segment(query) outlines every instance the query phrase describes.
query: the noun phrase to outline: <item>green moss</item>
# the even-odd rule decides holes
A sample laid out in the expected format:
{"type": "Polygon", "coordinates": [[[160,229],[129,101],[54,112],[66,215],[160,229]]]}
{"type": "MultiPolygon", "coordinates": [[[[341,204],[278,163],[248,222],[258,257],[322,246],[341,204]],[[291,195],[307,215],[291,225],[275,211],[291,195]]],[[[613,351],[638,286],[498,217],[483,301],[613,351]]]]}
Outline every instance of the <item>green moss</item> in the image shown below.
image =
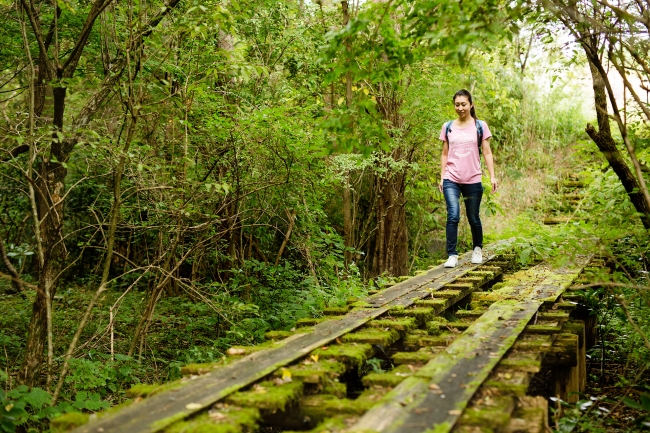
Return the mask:
{"type": "Polygon", "coordinates": [[[334,318],[331,316],[327,317],[313,318],[305,318],[299,319],[296,323],[296,327],[299,328],[315,326],[315,325],[319,324],[328,320],[332,320],[334,318]]]}
{"type": "Polygon", "coordinates": [[[89,414],[77,412],[72,412],[70,413],[64,414],[51,420],[50,424],[51,430],[55,433],[62,433],[67,432],[73,429],[86,424],[89,422],[89,414]]]}
{"type": "Polygon", "coordinates": [[[412,376],[415,370],[412,365],[405,365],[401,365],[389,372],[377,373],[371,373],[363,377],[362,380],[363,385],[367,387],[372,387],[393,388],[403,381],[407,377],[412,376]]]}
{"type": "Polygon", "coordinates": [[[241,433],[256,430],[257,424],[261,418],[259,410],[255,408],[243,408],[221,404],[211,410],[193,418],[175,423],[165,429],[165,433],[241,433]]]}
{"type": "Polygon", "coordinates": [[[357,399],[340,399],[330,395],[314,395],[305,397],[302,401],[301,408],[301,416],[307,416],[314,421],[319,422],[325,419],[333,416],[350,415],[361,415],[366,412],[373,406],[381,401],[386,390],[378,389],[364,391],[357,399]]]}
{"type": "Polygon", "coordinates": [[[323,384],[320,390],[320,394],[326,394],[333,395],[339,398],[345,398],[347,393],[347,386],[343,383],[334,380],[330,380],[323,384]]]}
{"type": "Polygon", "coordinates": [[[560,332],[563,326],[557,325],[529,325],[525,327],[525,332],[533,334],[545,334],[543,335],[554,334],[560,332]]]}
{"type": "Polygon", "coordinates": [[[417,350],[422,347],[435,346],[447,346],[455,339],[457,335],[447,331],[441,332],[441,334],[437,336],[432,336],[428,335],[424,336],[420,335],[414,335],[410,334],[405,337],[404,342],[404,347],[411,350],[417,350]]]}
{"type": "Polygon", "coordinates": [[[433,358],[436,354],[428,348],[423,348],[419,350],[414,352],[398,352],[394,354],[392,358],[392,362],[397,365],[407,364],[416,365],[420,365],[425,364],[433,358]]]}
{"type": "Polygon", "coordinates": [[[527,392],[528,386],[523,384],[514,384],[504,383],[492,380],[488,380],[482,385],[486,388],[490,388],[493,389],[502,395],[508,395],[525,396],[527,392]]]}
{"type": "Polygon", "coordinates": [[[328,316],[333,316],[344,315],[348,313],[349,309],[349,307],[345,306],[347,307],[331,307],[325,308],[322,313],[328,316]]]}
{"type": "MultiPolygon", "coordinates": [[[[446,421],[445,422],[438,424],[434,427],[430,429],[425,430],[425,433],[446,433],[450,432],[453,426],[452,424],[446,421]]],[[[493,433],[490,431],[485,430],[487,431],[480,432],[483,433],[493,433]]]]}
{"type": "Polygon", "coordinates": [[[499,270],[491,269],[486,269],[487,267],[486,268],[482,268],[478,270],[471,271],[466,274],[467,275],[471,277],[479,277],[483,279],[483,281],[489,281],[495,278],[498,271],[499,270]]]}
{"type": "Polygon", "coordinates": [[[214,369],[222,366],[227,364],[222,361],[216,361],[218,362],[189,364],[181,368],[181,374],[185,376],[194,375],[200,375],[205,374],[214,369]]]}
{"type": "Polygon", "coordinates": [[[325,359],[336,359],[349,365],[359,367],[368,359],[374,355],[374,350],[371,344],[344,343],[320,348],[312,352],[312,354],[316,355],[320,358],[325,359]]]}
{"type": "Polygon", "coordinates": [[[455,321],[454,322],[450,322],[446,324],[446,328],[453,328],[462,331],[466,330],[471,324],[471,322],[455,321]]]}
{"type": "Polygon", "coordinates": [[[434,292],[434,293],[438,293],[448,291],[458,291],[462,293],[470,291],[474,289],[474,288],[473,284],[467,283],[447,283],[449,284],[445,284],[444,288],[445,289],[438,292],[434,292]]]}
{"type": "Polygon", "coordinates": [[[303,363],[284,368],[280,368],[272,374],[275,378],[284,376],[287,369],[291,375],[292,379],[301,381],[305,383],[317,384],[321,384],[336,378],[345,372],[348,368],[342,363],[334,360],[320,359],[316,362],[310,359],[306,359],[303,363]]]}
{"type": "Polygon", "coordinates": [[[511,414],[514,409],[515,405],[513,398],[509,396],[498,396],[500,397],[483,399],[483,403],[478,407],[469,408],[464,411],[459,421],[459,424],[493,428],[499,430],[509,422],[511,414]]]}
{"type": "Polygon", "coordinates": [[[366,325],[367,327],[386,328],[393,329],[400,332],[404,332],[412,330],[417,327],[417,322],[415,318],[409,317],[402,317],[404,318],[386,319],[378,319],[369,321],[366,325]]]}
{"type": "MultiPolygon", "coordinates": [[[[454,288],[448,288],[451,286],[449,285],[445,285],[445,290],[440,290],[432,293],[432,296],[439,298],[450,299],[454,299],[461,295],[462,290],[457,289],[454,284],[454,288]]],[[[467,290],[473,287],[471,284],[463,284],[463,289],[467,290]]]]}
{"type": "Polygon", "coordinates": [[[540,371],[541,367],[541,363],[539,360],[527,359],[509,359],[507,358],[500,361],[499,366],[501,368],[507,368],[511,370],[521,371],[525,372],[536,373],[540,371]]]}
{"type": "Polygon", "coordinates": [[[442,317],[436,317],[426,323],[425,326],[428,334],[433,336],[437,336],[444,332],[447,328],[447,320],[442,317]]]}
{"type": "Polygon", "coordinates": [[[417,300],[415,303],[416,306],[421,307],[432,308],[435,314],[438,314],[447,308],[447,299],[428,299],[424,300],[417,300]]]}
{"type": "Polygon", "coordinates": [[[427,321],[431,320],[434,316],[435,312],[434,312],[433,308],[419,307],[414,308],[400,309],[392,309],[391,307],[390,313],[392,316],[401,317],[412,317],[417,320],[418,324],[422,324],[427,321]]]}
{"type": "Polygon", "coordinates": [[[352,304],[360,300],[358,297],[348,297],[346,301],[347,304],[352,304]]]}
{"type": "Polygon", "coordinates": [[[276,330],[274,331],[270,331],[265,333],[264,336],[265,340],[269,341],[275,341],[283,339],[291,336],[296,332],[294,331],[276,330]]]}
{"type": "Polygon", "coordinates": [[[396,330],[392,329],[385,330],[376,328],[364,328],[364,329],[347,334],[341,337],[342,341],[349,343],[364,343],[381,345],[387,347],[399,340],[400,335],[396,330]]]}
{"type": "Polygon", "coordinates": [[[468,284],[475,288],[480,286],[485,280],[484,277],[464,277],[457,279],[455,283],[468,284]]]}
{"type": "Polygon", "coordinates": [[[142,398],[148,397],[159,393],[165,391],[169,390],[176,389],[182,386],[184,382],[182,380],[179,380],[163,384],[139,384],[132,386],[129,390],[125,391],[127,396],[133,398],[141,397],[142,398]]]}
{"type": "Polygon", "coordinates": [[[531,334],[520,337],[512,347],[517,350],[530,351],[540,353],[548,351],[551,347],[552,343],[552,338],[548,335],[540,335],[531,334]]]}
{"type": "Polygon", "coordinates": [[[366,301],[360,301],[350,304],[350,307],[357,308],[372,308],[370,307],[374,306],[366,301]]]}
{"type": "Polygon", "coordinates": [[[235,392],[226,398],[226,403],[242,407],[253,407],[262,410],[273,412],[280,411],[284,411],[287,406],[302,397],[303,389],[303,384],[299,381],[293,381],[280,385],[276,385],[272,382],[262,382],[253,386],[250,390],[246,391],[235,392]]]}
{"type": "Polygon", "coordinates": [[[547,311],[545,312],[539,312],[537,316],[538,320],[566,320],[569,318],[570,314],[569,312],[563,311],[547,311]]]}
{"type": "MultiPolygon", "coordinates": [[[[261,351],[266,349],[270,349],[280,347],[285,344],[283,341],[267,341],[260,344],[248,346],[233,346],[229,348],[226,352],[229,357],[241,357],[249,355],[253,353],[261,351]]],[[[233,360],[227,358],[227,362],[233,360]]]]}
{"type": "Polygon", "coordinates": [[[342,416],[338,416],[336,417],[328,418],[319,424],[314,428],[306,432],[304,431],[299,432],[295,431],[289,431],[285,430],[284,433],[333,433],[345,430],[348,425],[347,420],[348,417],[342,416]]]}
{"type": "Polygon", "coordinates": [[[560,310],[572,311],[576,308],[576,304],[575,304],[571,302],[557,302],[553,307],[560,310]]]}
{"type": "Polygon", "coordinates": [[[495,408],[496,409],[486,409],[482,410],[470,409],[466,409],[460,419],[461,425],[469,425],[481,427],[481,432],[486,431],[482,428],[489,428],[494,431],[494,429],[498,431],[509,422],[511,414],[495,408]]]}
{"type": "Polygon", "coordinates": [[[458,318],[468,318],[475,319],[479,317],[487,311],[487,309],[479,309],[481,310],[476,309],[478,310],[459,310],[454,313],[454,315],[458,318]]]}

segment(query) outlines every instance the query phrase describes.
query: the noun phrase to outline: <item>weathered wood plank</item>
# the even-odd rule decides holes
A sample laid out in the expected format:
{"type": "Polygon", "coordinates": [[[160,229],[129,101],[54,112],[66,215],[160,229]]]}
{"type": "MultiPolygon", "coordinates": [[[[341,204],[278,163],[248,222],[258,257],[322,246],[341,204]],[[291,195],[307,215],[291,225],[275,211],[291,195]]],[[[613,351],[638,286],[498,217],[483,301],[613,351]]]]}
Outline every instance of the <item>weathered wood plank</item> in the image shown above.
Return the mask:
{"type": "MultiPolygon", "coordinates": [[[[155,395],[115,413],[75,429],[74,433],[104,433],[117,432],[124,433],[157,432],[174,423],[208,407],[228,395],[262,378],[276,370],[307,355],[312,351],[361,326],[370,320],[379,316],[395,305],[410,305],[422,297],[430,294],[430,290],[435,290],[481,265],[471,265],[471,252],[463,255],[459,261],[459,266],[452,269],[446,269],[440,266],[426,273],[403,282],[370,297],[367,303],[376,308],[352,311],[339,320],[329,320],[314,326],[313,331],[292,336],[282,341],[280,347],[260,351],[197,378],[177,389],[155,395]],[[409,293],[426,285],[429,290],[412,297],[409,293]]],[[[508,242],[504,241],[484,248],[484,263],[495,257],[495,248],[508,242]]]]}
{"type": "Polygon", "coordinates": [[[554,271],[547,266],[539,266],[527,271],[529,279],[534,276],[535,284],[520,284],[512,292],[504,291],[503,296],[511,298],[500,300],[491,305],[487,312],[475,322],[443,352],[436,356],[412,377],[408,378],[387,395],[386,401],[367,412],[349,431],[367,431],[411,433],[422,432],[434,428],[436,433],[449,432],[453,427],[471,398],[493,369],[511,347],[544,302],[550,298],[558,298],[577,276],[582,268],[588,263],[589,257],[582,256],[575,258],[574,263],[562,269],[554,271]]]}

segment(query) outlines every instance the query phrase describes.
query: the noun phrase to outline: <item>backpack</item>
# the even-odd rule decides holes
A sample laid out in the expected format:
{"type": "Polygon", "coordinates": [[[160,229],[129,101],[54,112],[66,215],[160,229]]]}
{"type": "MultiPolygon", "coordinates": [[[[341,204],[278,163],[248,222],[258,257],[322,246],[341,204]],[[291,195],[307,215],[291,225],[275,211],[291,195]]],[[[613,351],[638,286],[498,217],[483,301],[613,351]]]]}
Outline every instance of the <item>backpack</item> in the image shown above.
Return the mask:
{"type": "MultiPolygon", "coordinates": [[[[477,136],[478,142],[479,160],[482,153],[482,149],[483,133],[482,121],[476,119],[477,136]]],[[[445,125],[445,138],[448,143],[448,135],[451,131],[451,126],[454,120],[448,121],[445,125]]]]}

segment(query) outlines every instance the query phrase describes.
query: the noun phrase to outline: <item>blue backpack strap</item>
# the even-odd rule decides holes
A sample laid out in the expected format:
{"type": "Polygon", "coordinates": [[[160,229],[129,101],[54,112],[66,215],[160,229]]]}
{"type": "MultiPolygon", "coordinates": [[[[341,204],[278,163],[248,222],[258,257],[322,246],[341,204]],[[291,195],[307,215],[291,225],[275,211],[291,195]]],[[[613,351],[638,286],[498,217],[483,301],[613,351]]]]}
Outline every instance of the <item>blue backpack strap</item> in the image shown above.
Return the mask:
{"type": "Polygon", "coordinates": [[[445,138],[447,142],[449,144],[448,135],[451,131],[451,126],[453,122],[453,120],[445,123],[445,138]]]}
{"type": "Polygon", "coordinates": [[[483,130],[482,122],[481,120],[476,119],[477,137],[478,146],[479,154],[480,156],[482,153],[483,130]]]}

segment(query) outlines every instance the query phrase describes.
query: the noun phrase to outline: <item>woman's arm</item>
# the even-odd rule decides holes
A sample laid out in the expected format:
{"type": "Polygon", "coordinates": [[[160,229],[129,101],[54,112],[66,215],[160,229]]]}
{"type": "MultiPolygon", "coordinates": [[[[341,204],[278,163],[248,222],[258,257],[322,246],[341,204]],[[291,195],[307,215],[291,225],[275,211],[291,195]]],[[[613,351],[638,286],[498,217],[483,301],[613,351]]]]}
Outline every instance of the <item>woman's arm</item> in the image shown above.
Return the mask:
{"type": "Polygon", "coordinates": [[[487,167],[490,176],[491,182],[491,189],[494,194],[498,189],[498,182],[495,176],[494,169],[494,165],[493,156],[489,142],[489,138],[482,141],[482,151],[487,167]]]}
{"type": "Polygon", "coordinates": [[[447,163],[448,156],[449,146],[447,141],[443,141],[443,147],[441,155],[441,177],[439,185],[439,190],[442,194],[443,190],[443,183],[445,171],[447,163]]]}

